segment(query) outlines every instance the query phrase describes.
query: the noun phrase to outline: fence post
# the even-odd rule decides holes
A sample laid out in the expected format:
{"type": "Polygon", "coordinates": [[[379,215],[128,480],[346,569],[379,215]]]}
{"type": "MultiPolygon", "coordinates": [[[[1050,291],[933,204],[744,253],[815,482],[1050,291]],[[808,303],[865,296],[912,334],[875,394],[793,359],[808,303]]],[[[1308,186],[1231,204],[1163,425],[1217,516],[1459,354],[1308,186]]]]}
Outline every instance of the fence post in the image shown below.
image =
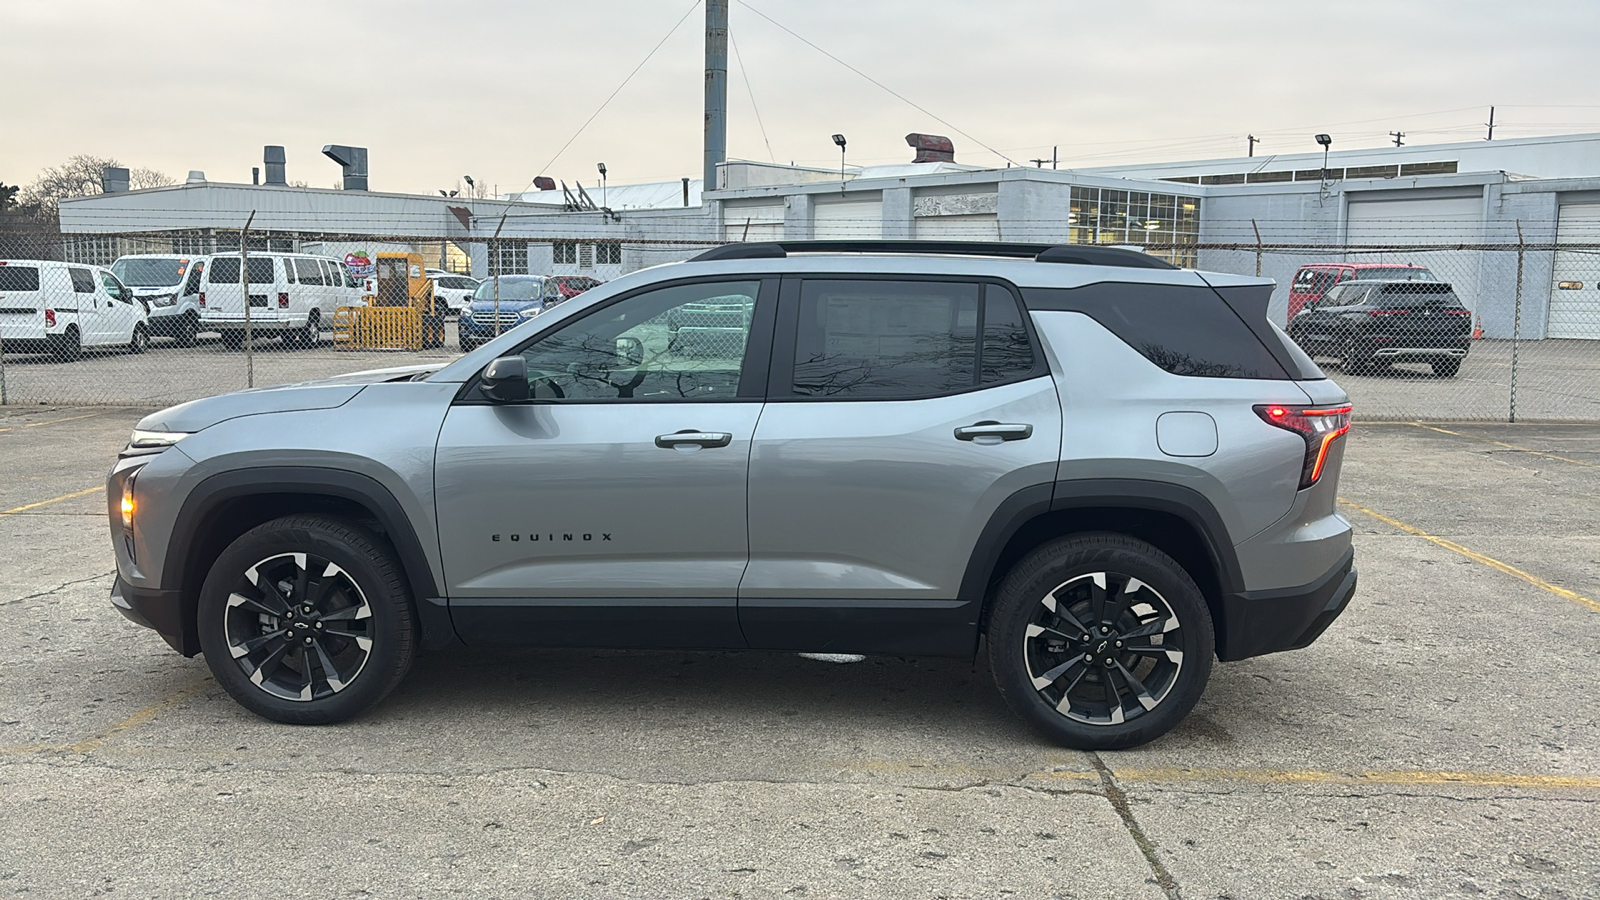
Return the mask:
{"type": "Polygon", "coordinates": [[[1518,237],[1514,311],[1513,336],[1509,403],[1509,423],[1516,423],[1517,384],[1519,363],[1520,332],[1523,292],[1524,258],[1525,253],[1523,233],[1518,219],[1516,225],[1518,237]]]}
{"type": "Polygon", "coordinates": [[[248,272],[248,252],[247,248],[248,234],[256,211],[252,210],[241,232],[240,239],[240,250],[241,270],[240,281],[243,298],[245,323],[244,338],[244,348],[247,365],[247,388],[253,388],[253,350],[251,344],[253,335],[248,272]]]}
{"type": "Polygon", "coordinates": [[[1261,235],[1256,221],[1253,217],[1251,221],[1255,233],[1256,241],[1255,268],[1255,276],[1260,277],[1262,270],[1262,258],[1263,252],[1261,235]]]}
{"type": "Polygon", "coordinates": [[[7,405],[8,400],[4,359],[3,335],[0,335],[0,406],[7,405]]]}

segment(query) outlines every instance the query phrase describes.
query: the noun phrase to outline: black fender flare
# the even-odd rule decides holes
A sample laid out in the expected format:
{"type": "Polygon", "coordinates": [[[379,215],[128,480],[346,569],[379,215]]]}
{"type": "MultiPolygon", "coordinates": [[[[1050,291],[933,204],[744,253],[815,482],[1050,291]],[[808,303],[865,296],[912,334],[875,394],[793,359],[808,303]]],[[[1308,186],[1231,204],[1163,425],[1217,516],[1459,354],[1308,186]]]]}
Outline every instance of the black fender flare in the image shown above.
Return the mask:
{"type": "Polygon", "coordinates": [[[1022,527],[1042,514],[1054,511],[1103,507],[1152,511],[1173,515],[1188,524],[1201,538],[1217,574],[1221,591],[1225,596],[1243,590],[1242,574],[1228,529],[1214,505],[1199,491],[1172,483],[1135,479],[1094,478],[1066,480],[1030,486],[1014,493],[997,507],[976,543],[962,580],[959,598],[983,602],[1003,550],[1022,527]]]}
{"type": "Polygon", "coordinates": [[[228,501],[246,497],[280,494],[305,494],[330,497],[357,503],[371,513],[393,545],[416,604],[423,646],[436,646],[456,640],[440,584],[411,520],[391,491],[371,476],[346,470],[311,466],[269,466],[226,471],[205,478],[187,495],[174,522],[162,569],[162,589],[181,598],[183,618],[192,626],[200,585],[184,583],[193,551],[216,512],[228,501]]]}

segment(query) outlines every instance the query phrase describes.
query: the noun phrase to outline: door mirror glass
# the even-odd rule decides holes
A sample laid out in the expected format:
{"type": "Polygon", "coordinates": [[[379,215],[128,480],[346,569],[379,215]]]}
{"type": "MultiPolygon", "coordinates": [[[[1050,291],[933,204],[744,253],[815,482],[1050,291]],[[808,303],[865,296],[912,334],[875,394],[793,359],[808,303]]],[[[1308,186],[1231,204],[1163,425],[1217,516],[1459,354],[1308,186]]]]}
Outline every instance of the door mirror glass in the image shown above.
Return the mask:
{"type": "Polygon", "coordinates": [[[636,368],[643,364],[644,357],[644,348],[643,341],[636,337],[629,336],[616,338],[616,367],[622,369],[636,368]]]}
{"type": "Polygon", "coordinates": [[[498,402],[515,402],[529,399],[530,394],[527,373],[527,363],[523,356],[518,355],[494,359],[485,369],[481,377],[482,391],[489,398],[498,402]]]}

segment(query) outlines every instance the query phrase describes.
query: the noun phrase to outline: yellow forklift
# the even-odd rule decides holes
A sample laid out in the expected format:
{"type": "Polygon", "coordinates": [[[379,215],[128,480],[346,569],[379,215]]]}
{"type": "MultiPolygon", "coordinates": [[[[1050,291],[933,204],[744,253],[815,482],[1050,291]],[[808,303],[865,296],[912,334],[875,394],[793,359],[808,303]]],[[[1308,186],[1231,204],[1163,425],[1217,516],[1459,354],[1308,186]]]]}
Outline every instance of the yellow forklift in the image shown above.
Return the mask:
{"type": "Polygon", "coordinates": [[[432,280],[426,276],[422,255],[415,253],[379,252],[375,258],[374,293],[363,298],[366,305],[358,307],[340,307],[335,313],[332,325],[334,346],[344,349],[418,350],[438,348],[444,344],[445,318],[435,300],[432,280]]]}

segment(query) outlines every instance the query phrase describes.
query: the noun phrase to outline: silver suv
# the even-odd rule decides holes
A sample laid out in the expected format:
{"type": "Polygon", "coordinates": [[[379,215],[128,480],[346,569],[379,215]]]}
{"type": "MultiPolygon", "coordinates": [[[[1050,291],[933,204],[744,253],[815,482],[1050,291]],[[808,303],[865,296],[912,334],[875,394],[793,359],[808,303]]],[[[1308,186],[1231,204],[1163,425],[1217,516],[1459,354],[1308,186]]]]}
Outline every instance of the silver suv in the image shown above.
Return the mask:
{"type": "Polygon", "coordinates": [[[245,707],[277,722],[328,723],[359,715],[397,687],[418,650],[457,643],[572,647],[726,649],[972,657],[984,646],[999,689],[1016,711],[1054,741],[1079,749],[1137,746],[1173,728],[1198,701],[1213,663],[1309,645],[1343,610],[1355,589],[1350,526],[1334,509],[1349,408],[1347,396],[1266,318],[1270,281],[1181,270],[1137,252],[1097,247],[906,242],[734,244],[615,280],[530,320],[443,368],[392,370],[198,400],[142,420],[108,479],[109,514],[119,574],[111,602],[187,656],[202,652],[217,680],[245,707]]]}

